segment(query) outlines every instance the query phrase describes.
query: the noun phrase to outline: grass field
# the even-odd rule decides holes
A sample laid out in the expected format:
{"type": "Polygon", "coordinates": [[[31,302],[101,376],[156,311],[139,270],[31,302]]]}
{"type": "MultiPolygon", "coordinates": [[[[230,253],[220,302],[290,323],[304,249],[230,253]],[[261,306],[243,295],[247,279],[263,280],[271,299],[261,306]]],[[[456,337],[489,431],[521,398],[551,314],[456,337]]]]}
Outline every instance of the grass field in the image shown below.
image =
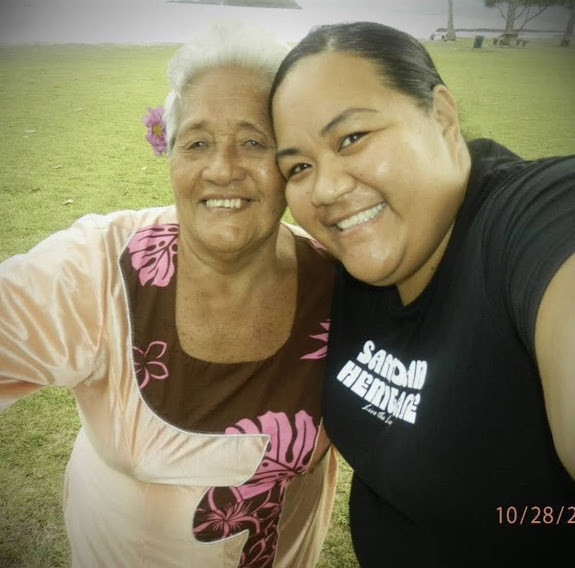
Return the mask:
{"type": "MultiPolygon", "coordinates": [[[[4,227],[0,247],[0,260],[24,251],[55,230],[66,227],[78,217],[88,212],[105,213],[116,209],[148,207],[172,202],[166,159],[156,159],[144,139],[145,130],[140,120],[148,107],[162,104],[166,91],[165,67],[176,46],[130,47],[108,46],[39,46],[33,47],[0,47],[0,121],[2,125],[0,183],[0,223],[4,227]]],[[[575,50],[531,42],[526,49],[507,49],[486,45],[480,50],[471,49],[471,39],[452,43],[435,43],[428,46],[445,80],[458,99],[468,137],[491,136],[526,158],[575,153],[575,50]]],[[[57,568],[68,566],[68,551],[60,508],[62,473],[79,424],[69,392],[48,389],[17,404],[0,417],[0,567],[5,568],[57,568]]],[[[347,499],[350,471],[343,463],[337,506],[319,568],[356,568],[347,529],[347,499]]]]}

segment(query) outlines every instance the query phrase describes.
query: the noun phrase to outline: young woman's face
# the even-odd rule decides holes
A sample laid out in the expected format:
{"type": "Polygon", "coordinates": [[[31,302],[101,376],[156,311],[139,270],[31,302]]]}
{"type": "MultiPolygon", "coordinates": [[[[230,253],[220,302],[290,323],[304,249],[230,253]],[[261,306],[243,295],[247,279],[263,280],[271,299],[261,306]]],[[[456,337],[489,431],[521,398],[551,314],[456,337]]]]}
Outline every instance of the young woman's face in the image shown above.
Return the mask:
{"type": "Polygon", "coordinates": [[[212,253],[243,253],[259,246],[277,232],[280,220],[285,208],[284,182],[278,170],[275,159],[276,148],[267,106],[269,82],[254,71],[242,68],[216,68],[205,72],[195,79],[187,91],[180,123],[171,160],[171,177],[182,235],[196,252],[203,250],[212,253]]]}
{"type": "Polygon", "coordinates": [[[273,113],[280,171],[286,179],[288,205],[296,221],[338,258],[354,277],[374,285],[397,285],[405,300],[411,300],[425,287],[438,260],[442,254],[465,189],[469,167],[469,157],[459,131],[456,108],[447,89],[436,86],[434,108],[425,111],[411,98],[384,85],[373,63],[353,55],[336,52],[327,52],[301,59],[289,72],[274,96],[273,113]]]}

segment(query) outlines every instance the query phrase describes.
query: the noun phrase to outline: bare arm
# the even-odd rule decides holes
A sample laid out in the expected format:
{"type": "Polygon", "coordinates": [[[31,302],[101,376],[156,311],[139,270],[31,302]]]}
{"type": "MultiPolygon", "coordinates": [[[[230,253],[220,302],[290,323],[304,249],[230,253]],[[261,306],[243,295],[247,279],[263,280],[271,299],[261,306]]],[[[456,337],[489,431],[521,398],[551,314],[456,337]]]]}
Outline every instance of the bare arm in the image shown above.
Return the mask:
{"type": "Polygon", "coordinates": [[[535,347],[537,361],[541,376],[548,418],[556,450],[563,464],[571,476],[575,479],[575,253],[562,266],[555,274],[544,294],[537,316],[535,331],[535,347]]]}

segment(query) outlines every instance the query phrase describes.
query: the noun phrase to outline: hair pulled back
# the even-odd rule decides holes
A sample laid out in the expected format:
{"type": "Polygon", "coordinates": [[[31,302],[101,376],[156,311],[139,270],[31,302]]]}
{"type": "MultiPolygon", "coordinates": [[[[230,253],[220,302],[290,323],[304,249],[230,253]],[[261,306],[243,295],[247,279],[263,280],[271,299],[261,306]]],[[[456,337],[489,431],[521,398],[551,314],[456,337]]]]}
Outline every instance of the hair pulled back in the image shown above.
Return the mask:
{"type": "Polygon", "coordinates": [[[356,55],[374,63],[386,85],[413,98],[421,106],[428,109],[432,107],[434,86],[445,85],[430,55],[419,41],[407,33],[385,25],[372,22],[352,22],[318,26],[312,29],[288,54],[277,71],[270,95],[270,101],[284,79],[297,62],[306,57],[324,52],[341,52],[356,55]]]}

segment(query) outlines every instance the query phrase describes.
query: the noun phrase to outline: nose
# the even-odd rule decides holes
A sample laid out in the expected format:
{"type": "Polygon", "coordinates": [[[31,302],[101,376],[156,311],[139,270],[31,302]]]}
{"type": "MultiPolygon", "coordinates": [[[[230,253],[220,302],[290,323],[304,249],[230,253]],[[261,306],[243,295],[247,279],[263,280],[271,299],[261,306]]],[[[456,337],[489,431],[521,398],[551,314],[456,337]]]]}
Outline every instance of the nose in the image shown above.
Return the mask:
{"type": "Polygon", "coordinates": [[[218,146],[210,155],[207,159],[207,163],[202,172],[203,179],[216,185],[225,186],[232,182],[242,179],[244,175],[244,171],[240,159],[234,146],[218,146]]]}
{"type": "Polygon", "coordinates": [[[317,172],[312,194],[312,204],[317,207],[333,204],[344,195],[353,189],[354,185],[354,179],[340,166],[332,161],[317,166],[317,172]]]}

